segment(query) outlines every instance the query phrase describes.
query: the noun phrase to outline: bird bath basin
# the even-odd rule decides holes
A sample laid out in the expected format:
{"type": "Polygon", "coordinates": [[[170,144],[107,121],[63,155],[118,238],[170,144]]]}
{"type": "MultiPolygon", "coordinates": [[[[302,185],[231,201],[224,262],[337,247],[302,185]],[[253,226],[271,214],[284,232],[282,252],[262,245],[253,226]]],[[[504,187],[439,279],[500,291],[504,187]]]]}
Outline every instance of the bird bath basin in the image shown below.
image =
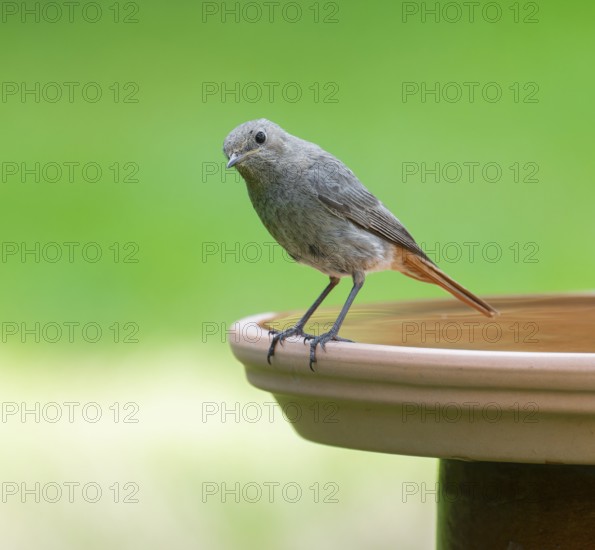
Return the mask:
{"type": "MultiPolygon", "coordinates": [[[[332,342],[318,352],[314,373],[308,368],[308,346],[292,338],[277,348],[271,366],[266,362],[270,328],[287,328],[299,316],[266,314],[236,322],[230,337],[234,354],[244,364],[248,379],[254,386],[272,393],[281,405],[303,411],[319,410],[321,415],[303,414],[291,423],[302,437],[316,442],[362,450],[441,458],[439,487],[451,491],[442,494],[438,504],[438,548],[481,548],[485,549],[576,548],[588,548],[595,535],[595,294],[492,297],[488,301],[502,313],[498,318],[484,318],[453,299],[353,306],[340,334],[359,343],[332,342]]],[[[317,334],[326,330],[338,312],[327,307],[314,316],[305,331],[317,334]]]]}

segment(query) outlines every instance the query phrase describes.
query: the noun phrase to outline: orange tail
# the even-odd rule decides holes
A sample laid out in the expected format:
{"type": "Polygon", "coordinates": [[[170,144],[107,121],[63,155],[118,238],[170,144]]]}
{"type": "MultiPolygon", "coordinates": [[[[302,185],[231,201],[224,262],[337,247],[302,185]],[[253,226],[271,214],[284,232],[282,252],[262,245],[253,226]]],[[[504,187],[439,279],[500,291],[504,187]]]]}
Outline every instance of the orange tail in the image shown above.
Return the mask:
{"type": "Polygon", "coordinates": [[[402,267],[406,268],[399,270],[412,277],[425,282],[430,282],[438,285],[466,304],[474,308],[486,316],[491,317],[500,314],[496,310],[451,278],[431,262],[415,254],[406,253],[402,267]]]}

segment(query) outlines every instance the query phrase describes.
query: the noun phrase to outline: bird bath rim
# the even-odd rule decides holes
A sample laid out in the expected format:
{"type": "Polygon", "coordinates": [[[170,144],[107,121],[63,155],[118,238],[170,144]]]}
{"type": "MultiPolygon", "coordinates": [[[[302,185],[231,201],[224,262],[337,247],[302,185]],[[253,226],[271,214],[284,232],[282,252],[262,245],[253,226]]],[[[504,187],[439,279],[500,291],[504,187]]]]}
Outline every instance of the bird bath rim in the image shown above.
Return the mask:
{"type": "MultiPolygon", "coordinates": [[[[326,424],[308,417],[291,425],[306,439],[350,448],[402,454],[471,460],[541,463],[595,464],[595,352],[505,351],[430,348],[375,344],[332,342],[320,351],[314,373],[308,367],[308,347],[299,341],[287,341],[276,352],[271,365],[267,364],[266,357],[270,336],[262,324],[274,319],[276,314],[266,313],[249,317],[235,323],[231,330],[230,341],[234,356],[244,364],[250,384],[274,394],[280,404],[295,403],[305,412],[313,403],[332,402],[339,405],[341,423],[326,424]],[[464,411],[464,404],[474,404],[461,419],[453,421],[452,412],[464,411]],[[483,415],[487,410],[501,413],[497,421],[483,415]]],[[[592,293],[576,293],[572,295],[593,297],[592,293]]]]}

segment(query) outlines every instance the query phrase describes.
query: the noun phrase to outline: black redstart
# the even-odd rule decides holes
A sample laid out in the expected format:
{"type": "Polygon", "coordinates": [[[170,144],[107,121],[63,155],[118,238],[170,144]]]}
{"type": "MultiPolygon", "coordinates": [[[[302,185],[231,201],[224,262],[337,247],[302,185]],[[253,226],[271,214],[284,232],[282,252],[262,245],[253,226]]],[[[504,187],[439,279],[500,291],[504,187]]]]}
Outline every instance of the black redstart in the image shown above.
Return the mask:
{"type": "Polygon", "coordinates": [[[254,208],[268,231],[296,261],[312,266],[330,277],[330,282],[296,325],[282,332],[274,331],[267,357],[269,364],[277,343],[291,336],[298,336],[310,341],[310,369],[316,361],[316,347],[333,340],[348,341],[338,336],[339,329],[368,272],[392,269],[421,281],[437,284],[465,303],[487,316],[495,316],[496,310],[449,277],[431,261],[400,222],[375,196],[370,193],[347,166],[317,145],[289,134],[276,124],[264,118],[240,124],[225,139],[223,150],[228,159],[227,168],[236,167],[244,179],[254,208]],[[305,334],[303,330],[310,317],[344,275],[352,277],[354,285],[339,315],[329,331],[317,336],[305,334]]]}

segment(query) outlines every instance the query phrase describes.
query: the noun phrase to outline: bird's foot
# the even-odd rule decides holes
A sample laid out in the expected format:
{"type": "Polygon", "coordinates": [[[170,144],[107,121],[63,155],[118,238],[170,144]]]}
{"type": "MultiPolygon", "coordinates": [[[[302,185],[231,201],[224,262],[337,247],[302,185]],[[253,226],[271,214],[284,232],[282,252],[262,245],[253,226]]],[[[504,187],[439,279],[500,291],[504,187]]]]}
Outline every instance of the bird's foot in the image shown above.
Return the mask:
{"type": "Polygon", "coordinates": [[[294,336],[307,338],[311,336],[303,332],[303,327],[297,325],[283,331],[278,331],[274,329],[269,330],[269,336],[272,336],[272,338],[267,355],[267,362],[271,364],[270,358],[274,356],[275,348],[278,343],[283,345],[283,341],[289,338],[294,336]]]}
{"type": "Polygon", "coordinates": [[[354,341],[344,338],[340,337],[332,330],[319,336],[305,335],[304,342],[310,341],[310,358],[309,365],[311,370],[314,371],[313,364],[317,362],[316,357],[316,348],[319,344],[323,350],[325,350],[325,346],[329,341],[352,342],[354,341]]]}

